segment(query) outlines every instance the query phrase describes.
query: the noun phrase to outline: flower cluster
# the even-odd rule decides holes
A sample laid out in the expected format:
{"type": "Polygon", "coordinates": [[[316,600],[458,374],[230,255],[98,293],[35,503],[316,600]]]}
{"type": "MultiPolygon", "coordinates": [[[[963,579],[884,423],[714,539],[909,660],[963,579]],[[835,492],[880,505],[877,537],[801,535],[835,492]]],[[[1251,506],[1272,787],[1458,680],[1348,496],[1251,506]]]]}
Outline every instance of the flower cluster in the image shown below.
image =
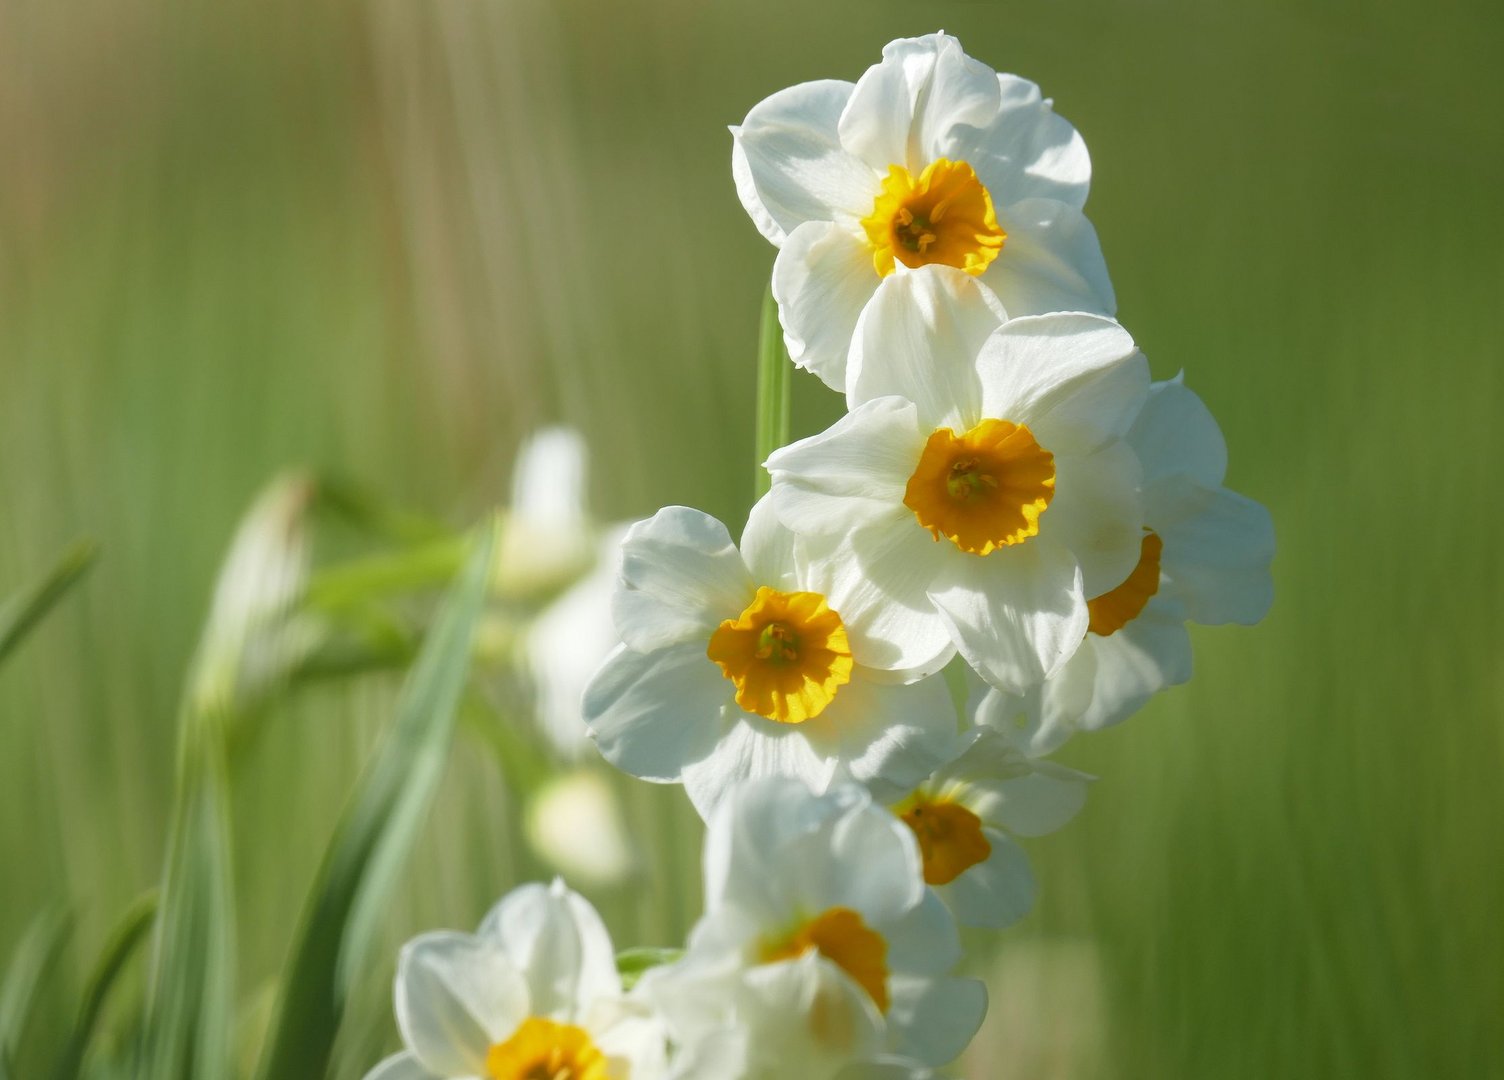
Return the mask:
{"type": "Polygon", "coordinates": [[[771,281],[789,357],[846,397],[847,414],[826,431],[776,450],[765,463],[772,482],[736,541],[722,523],[696,510],[670,506],[625,532],[611,607],[618,645],[584,692],[584,719],[602,755],[620,769],[649,781],[681,784],[707,822],[705,911],[683,955],[622,994],[595,917],[562,888],[513,894],[474,938],[420,939],[405,956],[397,1008],[411,1055],[386,1066],[393,1076],[571,1077],[907,1077],[952,1060],[973,1036],[986,1009],[982,986],[950,975],[960,956],[956,925],[1003,928],[1028,911],[1035,887],[1018,839],[1059,829],[1081,808],[1090,777],[1044,758],[1077,733],[1113,725],[1191,673],[1187,623],[1257,622],[1271,603],[1272,524],[1261,506],[1223,488],[1227,449],[1212,415],[1179,378],[1152,384],[1146,357],[1120,323],[1101,250],[1083,211],[1091,170],[1083,140],[1029,81],[990,70],[944,33],[894,42],[856,83],[821,80],[774,93],[732,130],[734,182],[752,221],[778,249],[771,281]]]}

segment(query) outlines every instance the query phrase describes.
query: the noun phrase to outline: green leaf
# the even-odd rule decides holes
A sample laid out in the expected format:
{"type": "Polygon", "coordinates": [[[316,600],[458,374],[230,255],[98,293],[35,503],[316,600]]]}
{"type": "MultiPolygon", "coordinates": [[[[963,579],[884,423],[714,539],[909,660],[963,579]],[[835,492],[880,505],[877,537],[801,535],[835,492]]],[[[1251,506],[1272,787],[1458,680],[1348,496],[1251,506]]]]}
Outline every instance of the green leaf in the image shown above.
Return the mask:
{"type": "Polygon", "coordinates": [[[143,1076],[164,1080],[232,1076],[235,934],[229,798],[222,716],[186,709],[178,782],[149,990],[143,1076]]]}
{"type": "Polygon", "coordinates": [[[683,949],[644,946],[626,949],[616,955],[616,967],[622,978],[625,989],[631,989],[645,973],[653,968],[678,961],[685,954],[683,949]]]}
{"type": "Polygon", "coordinates": [[[28,927],[15,949],[0,987],[0,1080],[9,1080],[17,1075],[14,1070],[21,1041],[28,1027],[41,983],[53,969],[72,929],[72,918],[57,910],[47,910],[36,916],[28,927]]]}
{"type": "Polygon", "coordinates": [[[792,365],[786,353],[775,300],[770,289],[765,295],[761,311],[759,333],[756,438],[756,467],[755,490],[758,497],[768,492],[772,479],[763,465],[769,455],[788,443],[790,435],[791,385],[792,365]]]}
{"type": "Polygon", "coordinates": [[[97,546],[93,541],[85,540],[76,543],[65,552],[48,574],[0,606],[0,662],[4,660],[62,597],[85,575],[97,556],[97,546]]]}
{"type": "Polygon", "coordinates": [[[77,1080],[98,1019],[120,974],[151,927],[158,910],[158,897],[153,891],[138,899],[127,911],[100,956],[87,984],[74,1025],[53,1072],[53,1080],[77,1080]]]}
{"type": "Polygon", "coordinates": [[[351,976],[361,969],[376,928],[441,779],[471,661],[475,631],[484,607],[496,540],[496,524],[486,526],[439,615],[400,697],[395,723],[363,777],[327,851],[295,938],[280,1003],[257,1074],[266,1080],[323,1080],[343,1015],[351,976]]]}

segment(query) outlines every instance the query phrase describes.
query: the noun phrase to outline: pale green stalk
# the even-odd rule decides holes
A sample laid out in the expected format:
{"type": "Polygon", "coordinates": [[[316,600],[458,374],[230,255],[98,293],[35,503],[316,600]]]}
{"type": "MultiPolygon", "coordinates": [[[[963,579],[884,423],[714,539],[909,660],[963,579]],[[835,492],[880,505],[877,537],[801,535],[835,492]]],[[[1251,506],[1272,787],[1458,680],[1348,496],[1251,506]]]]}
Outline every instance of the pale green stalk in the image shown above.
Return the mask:
{"type": "Polygon", "coordinates": [[[791,390],[791,365],[784,346],[776,302],[769,288],[763,300],[759,324],[755,493],[759,498],[769,490],[772,479],[762,464],[773,452],[788,443],[790,435],[791,390]]]}

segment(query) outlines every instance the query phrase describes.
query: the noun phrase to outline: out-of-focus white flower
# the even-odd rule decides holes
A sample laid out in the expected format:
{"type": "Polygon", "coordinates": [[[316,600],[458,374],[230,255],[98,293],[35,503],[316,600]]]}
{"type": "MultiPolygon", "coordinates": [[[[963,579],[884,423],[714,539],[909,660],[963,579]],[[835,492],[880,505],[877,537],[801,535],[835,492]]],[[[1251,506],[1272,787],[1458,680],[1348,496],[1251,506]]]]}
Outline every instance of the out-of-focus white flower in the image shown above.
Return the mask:
{"type": "Polygon", "coordinates": [[[996,72],[965,54],[957,40],[943,33],[892,42],[855,84],[832,79],[806,83],[780,91],[756,105],[734,133],[733,171],[741,201],[762,233],[780,249],[771,282],[791,357],[837,390],[847,389],[846,355],[858,317],[880,282],[891,276],[950,266],[976,277],[1013,317],[1063,310],[1113,314],[1116,303],[1095,232],[1081,211],[1090,185],[1091,163],[1081,137],[1030,81],[996,72]]]}
{"type": "Polygon", "coordinates": [[[587,447],[581,433],[569,427],[549,427],[532,434],[522,445],[514,468],[512,499],[499,540],[492,583],[506,595],[532,595],[560,588],[587,571],[593,563],[599,541],[599,529],[586,510],[587,447]]]}
{"type": "Polygon", "coordinates": [[[576,760],[589,745],[589,733],[582,716],[582,696],[592,677],[620,641],[612,617],[612,597],[619,572],[622,541],[626,534],[626,526],[610,526],[598,544],[595,567],[537,615],[526,633],[525,648],[532,675],[535,714],[544,733],[561,756],[576,760]]]}
{"type": "Polygon", "coordinates": [[[881,597],[869,635],[890,650],[874,649],[874,664],[942,663],[955,649],[992,684],[1019,693],[1054,673],[1078,647],[1088,625],[1087,599],[1121,583],[1139,559],[1143,519],[1138,458],[1122,439],[1148,394],[1148,364],[1124,329],[1109,319],[1085,314],[1050,314],[1002,323],[979,299],[979,285],[962,272],[941,267],[931,274],[888,278],[866,310],[852,352],[850,412],[825,432],[774,452],[766,464],[774,479],[770,497],[781,521],[801,536],[809,562],[831,567],[832,592],[881,597]]]}
{"type": "Polygon", "coordinates": [[[532,797],[526,815],[526,834],[534,849],[571,880],[588,886],[616,884],[625,878],[633,867],[631,848],[623,826],[622,811],[612,787],[596,770],[578,769],[547,781],[532,797]]]}
{"type": "Polygon", "coordinates": [[[987,1002],[982,984],[948,975],[961,955],[954,920],[924,883],[914,834],[855,785],[843,785],[817,797],[798,779],[771,779],[742,784],[723,800],[711,820],[704,853],[705,914],[693,930],[684,959],[646,974],[640,987],[661,1011],[672,1037],[690,1053],[711,1056],[729,1070],[701,1075],[829,1078],[888,1053],[931,1066],[957,1056],[979,1027],[987,1002]]]}
{"type": "Polygon", "coordinates": [[[1083,806],[1091,776],[1051,762],[1034,761],[1012,746],[999,732],[983,728],[970,732],[963,752],[892,807],[893,812],[911,828],[920,846],[924,880],[936,891],[962,925],[999,929],[1021,919],[1033,905],[1035,885],[1026,854],[1009,836],[1036,837],[1062,828],[1083,806]]]}
{"type": "Polygon", "coordinates": [[[604,757],[628,773],[657,782],[681,782],[703,816],[737,781],[772,775],[796,776],[821,789],[843,768],[862,783],[903,788],[923,777],[951,752],[957,732],[955,708],[942,681],[931,678],[901,686],[869,664],[870,645],[824,587],[830,563],[810,564],[796,558],[793,539],[764,500],[752,511],[739,552],[720,522],[696,510],[671,506],[631,529],[624,544],[621,576],[613,607],[622,641],[585,693],[585,719],[604,757]]]}
{"type": "Polygon", "coordinates": [[[1156,692],[1190,679],[1192,650],[1184,622],[1253,624],[1266,614],[1272,601],[1271,563],[1275,546],[1272,522],[1264,506],[1222,487],[1228,453],[1218,425],[1202,401],[1177,378],[1153,385],[1149,399],[1125,439],[1143,463],[1145,523],[1139,562],[1121,583],[1088,601],[1089,629],[1077,653],[1047,682],[1022,694],[986,693],[976,704],[974,719],[1005,730],[1031,754],[1051,753],[1078,731],[1100,729],[1128,718],[1156,692]]]}
{"type": "Polygon", "coordinates": [[[509,893],[486,918],[476,935],[438,931],[415,938],[401,951],[395,989],[396,1018],[406,1049],[375,1067],[365,1080],[472,1080],[532,1080],[536,1077],[577,1080],[652,1080],[665,1074],[665,1046],[662,1026],[638,998],[624,996],[609,935],[590,903],[557,881],[551,886],[525,885],[509,893]]]}

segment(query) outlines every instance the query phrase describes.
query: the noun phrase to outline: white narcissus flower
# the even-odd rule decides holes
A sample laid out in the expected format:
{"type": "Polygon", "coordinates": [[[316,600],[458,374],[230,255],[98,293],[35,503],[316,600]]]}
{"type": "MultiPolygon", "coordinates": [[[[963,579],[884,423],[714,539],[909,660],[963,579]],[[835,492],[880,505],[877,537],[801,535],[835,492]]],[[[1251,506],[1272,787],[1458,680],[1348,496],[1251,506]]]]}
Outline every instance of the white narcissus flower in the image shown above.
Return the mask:
{"type": "Polygon", "coordinates": [[[793,534],[781,526],[765,498],[752,510],[739,552],[721,522],[691,508],[669,507],[629,530],[613,612],[624,645],[612,654],[585,693],[585,719],[604,757],[629,774],[657,782],[681,782],[702,816],[738,781],[772,775],[798,776],[820,789],[841,771],[880,790],[902,791],[951,755],[957,734],[956,709],[942,680],[932,677],[902,685],[892,668],[909,658],[934,663],[934,656],[905,655],[870,638],[868,624],[881,610],[877,597],[839,595],[828,584],[837,567],[796,557],[793,534]]]}
{"type": "Polygon", "coordinates": [[[1090,181],[1090,162],[1084,142],[1030,81],[994,71],[964,53],[957,39],[941,33],[892,42],[855,84],[836,80],[809,82],[780,91],[755,106],[734,133],[733,171],[741,201],[762,233],[780,249],[771,281],[791,357],[837,390],[847,389],[846,354],[858,316],[878,285],[889,276],[946,265],[976,276],[1012,317],[1064,310],[1112,314],[1116,303],[1095,232],[1082,213],[1090,181]]]}
{"type": "Polygon", "coordinates": [[[1119,324],[1093,314],[1055,314],[1015,319],[1001,324],[980,300],[980,285],[959,271],[942,268],[932,273],[888,278],[864,313],[852,351],[850,413],[824,432],[771,454],[771,500],[781,521],[800,536],[810,563],[830,567],[831,589],[889,614],[881,633],[904,653],[928,653],[949,641],[975,670],[997,687],[1022,692],[1052,674],[1073,654],[1088,629],[1087,599],[1120,584],[1139,560],[1143,520],[1138,459],[1123,439],[1148,393],[1148,363],[1119,324]]]}
{"type": "Polygon", "coordinates": [[[438,931],[417,937],[402,950],[396,979],[394,1011],[406,1050],[380,1063],[365,1080],[530,1080],[539,1076],[575,1080],[652,1080],[666,1075],[664,1028],[639,998],[624,996],[609,935],[591,904],[556,880],[552,886],[525,885],[507,894],[486,918],[476,935],[438,931]]]}
{"type": "Polygon", "coordinates": [[[963,926],[1003,928],[1023,917],[1032,906],[1035,888],[1027,857],[1010,836],[1036,837],[1062,828],[1082,808],[1092,777],[1052,762],[1034,761],[1010,744],[998,731],[982,728],[969,733],[964,751],[890,809],[913,830],[920,847],[925,882],[934,889],[963,926]]]}
{"type": "Polygon", "coordinates": [[[1079,651],[1047,682],[1019,696],[992,691],[982,696],[974,712],[977,721],[1006,729],[1031,754],[1050,753],[1078,731],[1097,730],[1125,720],[1157,692],[1190,679],[1191,649],[1185,622],[1251,625],[1264,617],[1272,602],[1271,564],[1275,545],[1272,522],[1265,507],[1222,486],[1228,454],[1220,429],[1204,403],[1177,378],[1153,385],[1145,407],[1124,439],[1142,461],[1145,527],[1139,562],[1123,582],[1088,601],[1089,627],[1079,651]]]}
{"type": "Polygon", "coordinates": [[[983,984],[948,975],[961,956],[954,920],[922,881],[919,851],[912,833],[857,785],[843,784],[824,795],[815,795],[798,779],[770,779],[740,785],[719,806],[710,823],[704,852],[705,914],[694,928],[684,959],[646,975],[640,988],[659,1010],[673,1038],[689,1056],[723,1063],[721,1068],[700,1075],[758,1078],[791,1077],[818,1079],[907,1074],[899,1062],[878,1063],[885,1053],[925,1065],[940,1065],[958,1055],[978,1029],[987,1006],[983,984]]]}

